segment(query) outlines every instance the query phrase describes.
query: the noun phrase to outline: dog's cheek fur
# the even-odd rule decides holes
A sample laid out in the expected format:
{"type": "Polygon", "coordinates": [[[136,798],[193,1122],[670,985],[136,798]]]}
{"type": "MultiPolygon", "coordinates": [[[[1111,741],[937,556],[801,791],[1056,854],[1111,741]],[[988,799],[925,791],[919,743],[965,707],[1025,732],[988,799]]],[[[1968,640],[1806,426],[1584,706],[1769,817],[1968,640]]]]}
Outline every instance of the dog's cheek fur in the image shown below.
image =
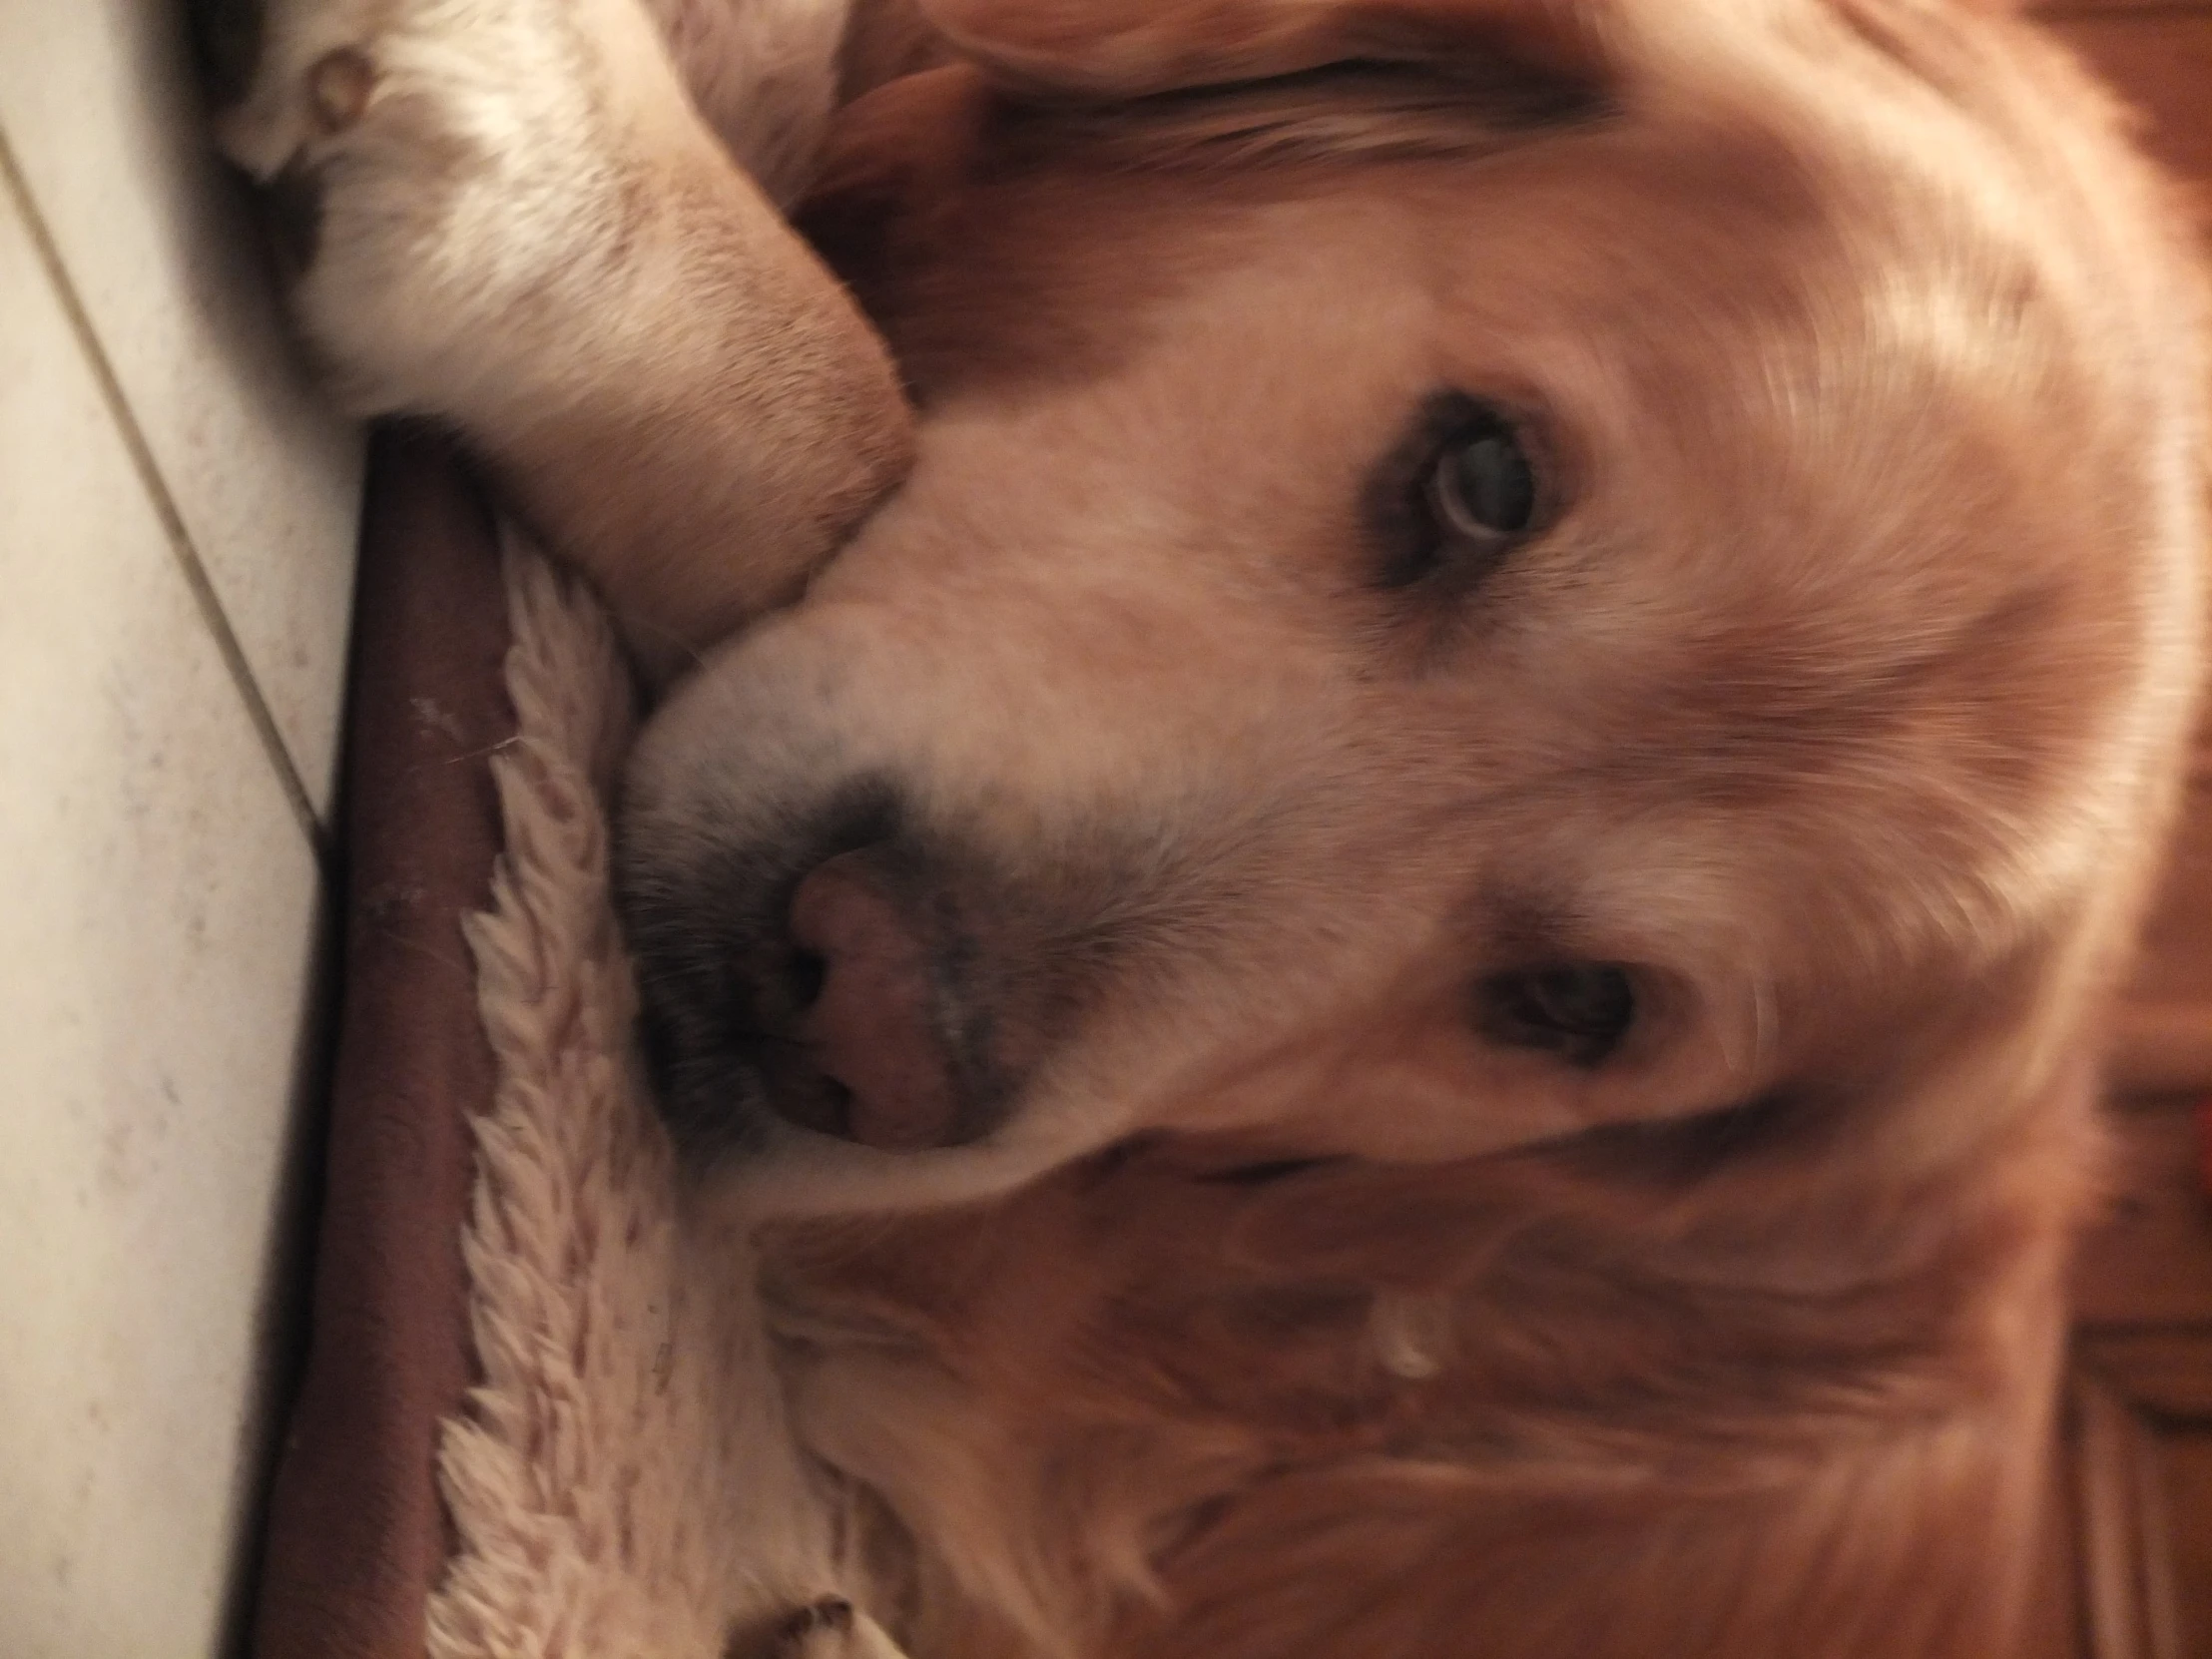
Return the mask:
{"type": "Polygon", "coordinates": [[[1879,1103],[1788,1106],[1699,1145],[1601,1138],[1515,1158],[1414,1171],[1331,1164],[1245,1185],[1208,1176],[1227,1151],[1164,1143],[1107,1155],[998,1205],[882,1229],[818,1224],[774,1242],[772,1279],[813,1328],[871,1333],[863,1347],[800,1362],[802,1427],[820,1451],[881,1492],[919,1542],[917,1650],[991,1656],[1058,1652],[1268,1658],[1429,1651],[1482,1620],[1514,1633],[1515,1655],[1700,1654],[1996,1652],[2010,1587],[1987,1570],[2033,1509],[2066,1224],[2093,1189],[2096,1145],[2057,1099],[2037,1130],[1963,1149],[1947,1176],[1906,1184],[1879,1103]]]}
{"type": "Polygon", "coordinates": [[[1488,1491],[1466,1469],[1354,1467],[1282,1477],[1194,1549],[1169,1586],[1183,1612],[1169,1627],[1125,1641],[1117,1651],[1150,1659],[1312,1659],[1351,1653],[1510,1652],[1516,1659],[1648,1659],[1657,1653],[1755,1659],[1780,1653],[1827,1659],[1879,1655],[1995,1654],[2013,1651],[2017,1568],[1992,1574],[1985,1563],[2021,1559],[2038,1497],[2036,1460],[2017,1449],[2045,1429],[2032,1407],[2004,1417],[1902,1434],[1856,1464],[1799,1470],[1791,1493],[1699,1506],[1679,1492],[1488,1491]],[[1358,1604],[1306,1591],[1331,1577],[1374,1586],[1358,1604]],[[1932,1531],[1913,1543],[1890,1522],[1903,1506],[1928,1516],[1932,1531]],[[1717,1598],[1684,1596],[1685,1582],[1707,1583],[1724,1572],[1732,1588],[1717,1598]],[[1510,1633],[1510,1642],[1484,1647],[1489,1632],[1510,1633]]]}

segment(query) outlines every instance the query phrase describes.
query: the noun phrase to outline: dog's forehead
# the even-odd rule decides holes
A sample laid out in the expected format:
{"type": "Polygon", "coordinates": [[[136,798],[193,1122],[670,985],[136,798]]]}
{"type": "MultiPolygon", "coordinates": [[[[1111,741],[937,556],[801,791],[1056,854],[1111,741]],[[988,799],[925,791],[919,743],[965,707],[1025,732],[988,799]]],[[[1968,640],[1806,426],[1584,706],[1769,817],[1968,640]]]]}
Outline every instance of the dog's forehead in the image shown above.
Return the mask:
{"type": "MultiPolygon", "coordinates": [[[[1818,742],[1861,748],[1892,707],[1935,707],[1984,737],[2050,640],[2072,656],[2041,659],[2088,710],[2142,622],[2144,562],[2125,557],[2141,470],[2095,326],[2084,313],[2061,191],[2041,196],[2032,158],[1992,169],[1989,149],[1902,160],[1893,134],[1810,110],[1682,121],[1584,109],[1451,153],[1134,160],[1110,113],[975,173],[941,206],[886,320],[927,401],[960,405],[987,473],[1017,444],[1026,487],[996,492],[998,533],[1054,547],[1151,523],[1211,552],[1152,573],[1169,589],[1228,569],[1220,550],[1253,542],[1286,580],[1262,591],[1319,593],[1291,546],[1349,572],[1344,504],[1424,398],[1448,387],[1529,408],[1575,475],[1566,547],[1529,564],[1529,649],[1550,653],[1565,630],[1602,649],[1607,680],[1678,739],[1631,755],[1663,782],[1710,749],[1718,772],[1789,774],[1818,742]],[[1091,525],[1081,502],[1114,501],[1091,525]]],[[[1428,677],[1446,705],[1491,692],[1487,675],[1428,677]]],[[[2010,740],[1987,745],[1997,765],[2019,760],[2010,740]]],[[[1476,655],[1504,662],[1503,633],[1476,655]]],[[[1157,563],[1117,543],[1115,562],[1157,563]]]]}
{"type": "Polygon", "coordinates": [[[1989,469],[1970,489],[1990,512],[2027,493],[2076,491],[2097,473],[2044,462],[2098,449],[2096,363],[2021,238],[2002,236],[1928,180],[1885,179],[1873,161],[1791,168],[1770,143],[1599,130],[1564,133],[1488,157],[1129,174],[1066,162],[1030,169],[974,192],[950,211],[884,319],[927,404],[961,401],[1015,424],[1046,410],[1102,409],[1123,395],[1155,404],[1170,383],[1186,382],[1205,429],[1183,422],[1180,446],[1219,479],[1243,450],[1312,447],[1324,469],[1381,455],[1423,398],[1449,388],[1529,406],[1656,517],[1676,485],[1748,492],[1739,519],[1768,506],[1837,511],[1864,527],[1941,463],[1989,469]]]}
{"type": "MultiPolygon", "coordinates": [[[[1845,344],[1867,315],[1862,305],[1987,306],[1998,330],[2014,320],[1997,314],[2036,282],[2032,263],[1946,185],[1939,165],[1899,172],[1892,154],[1823,129],[1724,119],[1688,129],[1571,105],[1557,119],[1465,120],[1454,148],[1448,118],[1411,132],[1401,150],[1358,124],[1379,117],[1358,104],[1335,129],[1313,108],[1304,119],[1326,135],[1310,153],[1280,130],[1208,132],[1203,99],[1176,119],[1091,111],[1075,124],[1037,116],[907,223],[888,276],[859,284],[924,393],[980,373],[1070,381],[1093,356],[1119,355],[1153,326],[1163,305],[1238,271],[1306,272],[1318,282],[1361,283],[1378,300],[1412,283],[1434,291],[1443,328],[1574,331],[1656,359],[1670,376],[1684,355],[1738,339],[1771,359],[1819,333],[1845,344]]],[[[1280,312],[1287,331],[1306,326],[1295,305],[1280,312]]],[[[1327,86],[1303,94],[1327,108],[1327,86]]]]}

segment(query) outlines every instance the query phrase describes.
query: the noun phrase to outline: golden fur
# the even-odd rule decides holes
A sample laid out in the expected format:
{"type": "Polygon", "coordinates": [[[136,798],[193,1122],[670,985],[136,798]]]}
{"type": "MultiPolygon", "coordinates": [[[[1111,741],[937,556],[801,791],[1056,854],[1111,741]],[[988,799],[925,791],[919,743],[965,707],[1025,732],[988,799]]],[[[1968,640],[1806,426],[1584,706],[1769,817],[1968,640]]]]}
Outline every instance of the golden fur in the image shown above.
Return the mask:
{"type": "MultiPolygon", "coordinates": [[[[878,86],[837,121],[808,224],[884,335],[918,410],[906,480],[793,607],[759,621],[678,688],[643,739],[627,791],[625,886],[662,1066],[710,1208],[769,1217],[770,1280],[801,1439],[873,1507],[862,1599],[919,1659],[1985,1655],[2009,1650],[2038,1515],[2068,1240],[2099,1179],[2086,1043],[2152,872],[2196,687],[2204,510],[2202,304],[2171,206],[2074,67],[2026,26],[1914,0],[937,0],[923,9],[962,61],[878,86]],[[1477,583],[1380,581],[1363,492],[1411,413],[1442,387],[1513,409],[1541,454],[1549,521],[1477,583]],[[906,998],[881,1026],[944,1072],[943,1121],[859,1104],[850,1139],[785,1121],[851,1041],[794,991],[794,889],[850,857],[819,955],[906,998]],[[1637,1014],[1618,1050],[1585,1064],[1504,1037],[1475,1004],[1504,978],[1556,963],[1625,964],[1637,1014]]],[[[652,486],[673,580],[633,633],[708,637],[821,557],[823,535],[714,562],[721,500],[674,481],[729,449],[814,460],[828,428],[779,425],[760,314],[695,269],[715,237],[676,230],[653,282],[596,277],[590,302],[648,313],[561,362],[554,423],[410,387],[529,479],[535,434],[558,428],[556,486],[523,491],[543,526],[625,603],[639,446],[677,445],[652,486]],[[754,430],[712,420],[719,376],[748,381],[754,430]]],[[[663,172],[662,114],[614,122],[644,248],[709,165],[691,133],[663,172]]],[[[877,390],[830,404],[858,428],[882,405],[868,350],[830,322],[812,335],[877,390]]],[[[791,251],[788,312],[839,317],[791,251]]],[[[895,18],[850,65],[916,61],[895,18]]],[[[869,484],[905,464],[895,412],[869,484]]]]}

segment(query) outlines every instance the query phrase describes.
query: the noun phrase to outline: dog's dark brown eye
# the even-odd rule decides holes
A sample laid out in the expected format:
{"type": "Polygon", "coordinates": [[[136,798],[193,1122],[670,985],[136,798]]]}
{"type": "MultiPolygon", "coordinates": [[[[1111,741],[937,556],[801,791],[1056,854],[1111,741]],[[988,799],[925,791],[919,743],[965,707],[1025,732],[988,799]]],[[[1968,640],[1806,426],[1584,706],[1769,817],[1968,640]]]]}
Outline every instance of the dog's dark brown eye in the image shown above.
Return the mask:
{"type": "Polygon", "coordinates": [[[1437,458],[1428,478],[1428,501],[1438,527],[1443,533],[1475,543],[1510,540],[1526,533],[1533,524],[1536,505],[1535,473],[1512,427],[1491,409],[1477,408],[1465,430],[1454,437],[1437,458]]]}
{"type": "Polygon", "coordinates": [[[1594,1067],[1615,1053],[1635,1021],[1636,991],[1628,969],[1607,963],[1546,964],[1492,975],[1479,985],[1478,1023],[1486,1036],[1505,1045],[1551,1052],[1575,1066],[1594,1067]]]}
{"type": "Polygon", "coordinates": [[[1405,589],[1438,577],[1459,588],[1479,582],[1505,553],[1541,528],[1544,489],[1518,424],[1496,406],[1458,392],[1432,398],[1411,432],[1383,468],[1375,513],[1385,556],[1381,585],[1405,589]]]}

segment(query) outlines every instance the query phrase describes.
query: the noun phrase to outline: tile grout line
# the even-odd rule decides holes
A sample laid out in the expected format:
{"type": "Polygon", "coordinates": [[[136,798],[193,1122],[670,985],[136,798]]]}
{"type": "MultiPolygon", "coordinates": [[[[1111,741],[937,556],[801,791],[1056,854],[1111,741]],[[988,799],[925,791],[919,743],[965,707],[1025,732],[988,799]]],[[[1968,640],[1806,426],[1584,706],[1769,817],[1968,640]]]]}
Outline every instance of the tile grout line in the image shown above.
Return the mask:
{"type": "Polygon", "coordinates": [[[4,129],[0,129],[0,184],[21,215],[39,261],[60,303],[175,560],[243,702],[280,788],[303,830],[317,865],[328,872],[331,851],[328,834],[314,808],[171,492],[23,173],[4,129]]]}

